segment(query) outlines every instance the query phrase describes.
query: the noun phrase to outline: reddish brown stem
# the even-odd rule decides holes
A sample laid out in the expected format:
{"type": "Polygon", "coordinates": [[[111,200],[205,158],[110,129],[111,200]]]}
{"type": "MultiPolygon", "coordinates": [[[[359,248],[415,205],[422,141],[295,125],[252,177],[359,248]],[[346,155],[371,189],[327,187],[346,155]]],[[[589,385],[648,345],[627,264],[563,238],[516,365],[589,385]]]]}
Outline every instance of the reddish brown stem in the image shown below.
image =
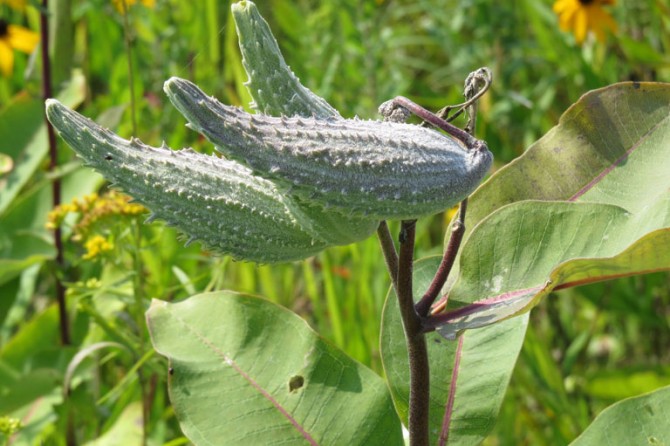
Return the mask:
{"type": "Polygon", "coordinates": [[[398,283],[397,284],[398,272],[398,256],[386,221],[381,221],[377,229],[377,233],[385,260],[394,288],[397,289],[398,283]]]}
{"type": "Polygon", "coordinates": [[[410,446],[423,446],[429,444],[429,383],[430,379],[427,347],[425,337],[422,331],[421,319],[414,309],[412,280],[413,270],[413,256],[415,236],[415,221],[403,221],[401,229],[397,284],[396,292],[404,328],[408,352],[410,371],[410,387],[408,425],[410,440],[410,446]]]}
{"type": "Polygon", "coordinates": [[[457,219],[452,226],[451,231],[451,235],[441,262],[436,274],[428,289],[422,298],[416,305],[416,311],[422,317],[427,317],[431,307],[435,301],[446,281],[453,266],[465,232],[465,227],[464,223],[467,207],[467,198],[461,202],[457,219]]]}
{"type": "Polygon", "coordinates": [[[462,142],[470,150],[486,147],[484,142],[475,138],[470,134],[439,117],[435,114],[404,97],[398,96],[391,100],[393,107],[402,107],[423,120],[440,129],[462,142]]]}
{"type": "MultiPolygon", "coordinates": [[[[61,228],[55,228],[54,233],[54,243],[56,250],[57,273],[55,275],[55,289],[60,321],[60,340],[62,345],[70,345],[71,341],[65,295],[65,288],[62,283],[59,273],[64,270],[64,260],[61,228]]],[[[42,80],[42,90],[44,100],[52,97],[51,78],[51,68],[49,54],[48,0],[42,0],[42,6],[40,14],[41,38],[42,80]]],[[[52,172],[58,167],[58,156],[55,132],[44,114],[47,131],[50,161],[48,169],[52,172]]],[[[56,176],[52,182],[52,205],[55,209],[61,202],[61,180],[56,176]]]]}

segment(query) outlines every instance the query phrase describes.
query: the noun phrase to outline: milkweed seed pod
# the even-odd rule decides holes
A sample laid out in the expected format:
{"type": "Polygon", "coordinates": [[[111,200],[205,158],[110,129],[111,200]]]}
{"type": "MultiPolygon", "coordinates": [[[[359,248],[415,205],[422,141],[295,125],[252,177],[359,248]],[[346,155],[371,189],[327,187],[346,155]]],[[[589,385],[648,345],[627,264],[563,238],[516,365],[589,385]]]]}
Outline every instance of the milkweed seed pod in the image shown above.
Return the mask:
{"type": "MultiPolygon", "coordinates": [[[[232,14],[236,25],[243,64],[249,78],[245,84],[253,100],[251,106],[260,113],[273,116],[297,116],[341,119],[340,113],[323,99],[303,86],[287,65],[267,22],[260,15],[254,3],[247,1],[232,4],[232,14]]],[[[379,221],[375,219],[351,216],[300,200],[296,200],[304,213],[310,217],[312,228],[333,245],[341,245],[360,241],[370,236],[378,228],[379,221]]]]}
{"type": "Polygon", "coordinates": [[[149,220],[159,218],[185,232],[191,240],[199,240],[212,250],[231,255],[236,258],[264,263],[304,259],[333,244],[315,234],[310,226],[311,218],[304,214],[294,200],[279,191],[273,183],[253,175],[249,169],[235,162],[198,153],[189,149],[175,151],[165,147],[156,148],[145,145],[136,139],[126,140],[121,138],[50,98],[46,107],[48,119],[86,164],[99,172],[108,180],[153,211],[149,220]]]}
{"type": "Polygon", "coordinates": [[[475,189],[492,165],[492,155],[484,144],[470,151],[460,142],[434,130],[410,124],[354,119],[287,117],[276,117],[249,114],[238,108],[224,105],[207,95],[191,82],[174,77],[165,82],[164,89],[174,105],[188,120],[190,126],[211,141],[221,153],[248,166],[257,174],[275,182],[306,202],[347,215],[379,220],[394,219],[413,219],[442,211],[459,202],[475,189]]]}
{"type": "Polygon", "coordinates": [[[340,117],[340,113],[324,100],[303,86],[287,65],[281,53],[277,43],[267,23],[259,13],[254,3],[247,1],[232,4],[231,8],[238,34],[243,66],[249,77],[246,85],[253,99],[252,108],[266,115],[275,116],[285,115],[290,116],[298,115],[308,117],[313,116],[322,118],[333,117],[340,117]]]}

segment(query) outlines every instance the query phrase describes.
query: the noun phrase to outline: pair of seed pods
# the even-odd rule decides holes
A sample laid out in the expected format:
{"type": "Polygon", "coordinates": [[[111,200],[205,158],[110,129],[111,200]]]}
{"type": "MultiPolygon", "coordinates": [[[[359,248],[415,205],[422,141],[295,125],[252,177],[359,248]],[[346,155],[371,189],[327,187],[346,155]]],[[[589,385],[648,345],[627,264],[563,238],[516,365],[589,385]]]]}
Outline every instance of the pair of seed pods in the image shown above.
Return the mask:
{"type": "MultiPolygon", "coordinates": [[[[341,118],[274,117],[261,114],[251,115],[239,108],[223,105],[187,80],[171,78],[164,84],[167,95],[193,128],[208,138],[226,158],[200,154],[190,150],[174,151],[166,147],[152,148],[135,139],[127,141],[53,100],[47,101],[47,116],[54,126],[85,162],[152,211],[151,219],[160,218],[184,231],[190,240],[201,240],[209,248],[242,259],[265,263],[305,258],[329,246],[354,242],[370,235],[382,219],[413,219],[445,210],[471,193],[490,168],[492,156],[484,143],[455,128],[445,127],[463,140],[456,140],[435,130],[405,123],[341,118]]],[[[381,113],[391,117],[415,105],[402,98],[385,103],[381,113]]]]}

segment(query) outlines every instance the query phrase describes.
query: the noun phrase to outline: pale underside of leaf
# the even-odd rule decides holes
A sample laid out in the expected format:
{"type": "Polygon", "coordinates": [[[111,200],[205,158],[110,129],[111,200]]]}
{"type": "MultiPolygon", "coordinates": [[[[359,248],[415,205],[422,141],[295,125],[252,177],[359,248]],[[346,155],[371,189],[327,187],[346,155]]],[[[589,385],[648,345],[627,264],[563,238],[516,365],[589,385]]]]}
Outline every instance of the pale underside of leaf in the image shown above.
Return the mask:
{"type": "Polygon", "coordinates": [[[499,171],[473,195],[468,214],[474,221],[464,244],[458,268],[450,284],[448,314],[440,316],[442,334],[450,337],[465,329],[483,326],[528,310],[552,290],[620,277],[670,269],[670,240],[667,235],[670,224],[670,109],[670,88],[660,84],[641,84],[625,83],[588,93],[561,118],[560,124],[534,145],[519,159],[499,171]],[[530,197],[561,201],[543,202],[521,201],[530,197]]]}

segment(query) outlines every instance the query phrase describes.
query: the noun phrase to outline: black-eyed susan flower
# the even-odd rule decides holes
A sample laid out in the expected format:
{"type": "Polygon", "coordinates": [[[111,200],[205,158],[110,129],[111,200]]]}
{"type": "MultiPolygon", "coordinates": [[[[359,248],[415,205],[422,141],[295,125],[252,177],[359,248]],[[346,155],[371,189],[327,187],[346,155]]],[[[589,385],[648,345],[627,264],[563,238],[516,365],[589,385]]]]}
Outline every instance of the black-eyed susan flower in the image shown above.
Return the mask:
{"type": "Polygon", "coordinates": [[[39,35],[29,29],[19,26],[10,24],[4,20],[0,18],[0,72],[5,76],[11,75],[14,63],[14,55],[13,51],[16,50],[29,54],[34,50],[39,41],[39,35]]]}
{"type": "Polygon", "coordinates": [[[605,5],[613,5],[616,0],[557,0],[553,6],[553,10],[559,17],[559,25],[562,30],[573,32],[576,41],[579,45],[585,40],[586,36],[589,31],[594,33],[597,39],[601,42],[605,40],[605,32],[608,30],[612,32],[616,32],[617,26],[611,15],[602,7],[605,5]]]}
{"type": "MultiPolygon", "coordinates": [[[[113,4],[119,13],[124,14],[130,7],[138,2],[138,0],[112,0],[113,4]]],[[[152,9],[155,5],[155,0],[140,0],[140,3],[144,6],[152,9]]]]}

